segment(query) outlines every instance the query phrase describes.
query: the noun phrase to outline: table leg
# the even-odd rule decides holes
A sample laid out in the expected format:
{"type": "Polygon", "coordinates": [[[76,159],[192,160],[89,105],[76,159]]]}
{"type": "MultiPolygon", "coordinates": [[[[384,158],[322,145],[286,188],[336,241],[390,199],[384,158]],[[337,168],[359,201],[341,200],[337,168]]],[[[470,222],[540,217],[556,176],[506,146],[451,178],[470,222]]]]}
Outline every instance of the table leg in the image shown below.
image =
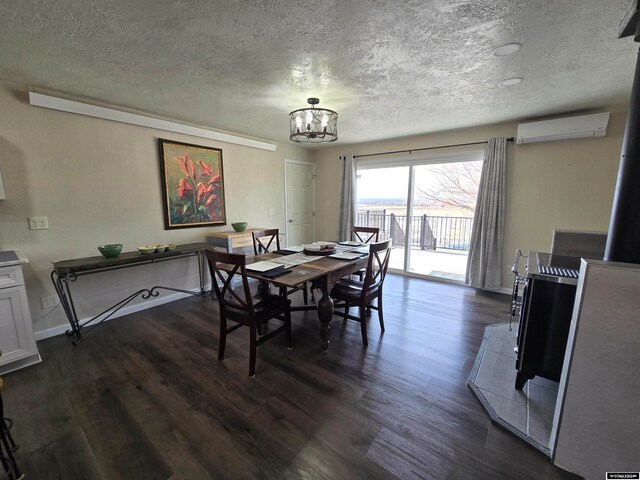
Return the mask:
{"type": "Polygon", "coordinates": [[[73,274],[66,274],[59,276],[52,270],[51,277],[52,281],[58,295],[61,304],[69,322],[71,328],[66,331],[66,335],[75,337],[73,344],[76,345],[81,341],[81,330],[71,295],[69,282],[74,282],[77,277],[73,274]]]}
{"type": "Polygon", "coordinates": [[[330,340],[330,322],[333,316],[334,307],[334,303],[329,294],[329,289],[327,284],[323,282],[322,284],[314,284],[313,288],[320,291],[321,295],[317,294],[314,296],[318,299],[317,304],[317,312],[320,324],[320,334],[322,347],[325,351],[329,348],[330,340]]]}
{"type": "Polygon", "coordinates": [[[270,283],[263,280],[259,280],[258,283],[257,292],[257,296],[261,298],[267,298],[271,293],[271,287],[270,283]]]}

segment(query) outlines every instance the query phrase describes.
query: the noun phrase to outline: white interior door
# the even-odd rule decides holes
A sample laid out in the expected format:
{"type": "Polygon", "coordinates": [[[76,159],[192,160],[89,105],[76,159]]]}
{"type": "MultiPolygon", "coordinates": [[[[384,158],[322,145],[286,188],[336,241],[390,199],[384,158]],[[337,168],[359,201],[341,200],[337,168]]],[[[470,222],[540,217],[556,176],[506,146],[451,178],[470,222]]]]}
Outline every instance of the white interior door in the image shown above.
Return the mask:
{"type": "Polygon", "coordinates": [[[315,164],[292,160],[285,160],[285,207],[286,235],[285,244],[289,246],[312,243],[314,239],[314,206],[315,164]]]}

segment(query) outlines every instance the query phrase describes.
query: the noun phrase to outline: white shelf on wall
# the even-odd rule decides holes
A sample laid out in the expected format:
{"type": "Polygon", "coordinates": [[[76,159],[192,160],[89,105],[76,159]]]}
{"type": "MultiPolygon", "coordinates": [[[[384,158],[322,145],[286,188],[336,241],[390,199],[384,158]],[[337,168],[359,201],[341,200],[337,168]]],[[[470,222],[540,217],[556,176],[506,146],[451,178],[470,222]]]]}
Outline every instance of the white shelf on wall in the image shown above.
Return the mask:
{"type": "Polygon", "coordinates": [[[277,150],[275,144],[218,131],[177,122],[153,117],[149,115],[136,114],[120,110],[85,103],[33,92],[29,92],[29,101],[31,105],[76,114],[150,128],[204,138],[271,151],[277,150]]]}

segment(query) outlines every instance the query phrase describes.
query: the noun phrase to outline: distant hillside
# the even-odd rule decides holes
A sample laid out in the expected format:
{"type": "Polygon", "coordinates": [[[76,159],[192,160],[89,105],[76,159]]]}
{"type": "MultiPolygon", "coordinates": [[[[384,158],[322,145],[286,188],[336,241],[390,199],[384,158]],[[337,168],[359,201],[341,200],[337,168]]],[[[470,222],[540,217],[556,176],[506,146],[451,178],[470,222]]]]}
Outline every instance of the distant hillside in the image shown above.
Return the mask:
{"type": "Polygon", "coordinates": [[[382,204],[380,203],[387,204],[406,204],[406,198],[358,198],[357,201],[358,204],[382,204]]]}

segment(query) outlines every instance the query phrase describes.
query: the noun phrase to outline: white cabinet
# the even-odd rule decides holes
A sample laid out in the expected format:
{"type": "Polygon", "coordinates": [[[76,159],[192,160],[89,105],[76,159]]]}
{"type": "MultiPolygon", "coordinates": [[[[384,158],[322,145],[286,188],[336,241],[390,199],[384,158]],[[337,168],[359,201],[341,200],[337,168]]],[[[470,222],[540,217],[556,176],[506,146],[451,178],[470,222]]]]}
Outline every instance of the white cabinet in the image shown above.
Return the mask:
{"type": "Polygon", "coordinates": [[[0,358],[0,374],[5,373],[37,363],[41,362],[34,335],[21,265],[0,266],[0,350],[2,354],[0,358]]]}

